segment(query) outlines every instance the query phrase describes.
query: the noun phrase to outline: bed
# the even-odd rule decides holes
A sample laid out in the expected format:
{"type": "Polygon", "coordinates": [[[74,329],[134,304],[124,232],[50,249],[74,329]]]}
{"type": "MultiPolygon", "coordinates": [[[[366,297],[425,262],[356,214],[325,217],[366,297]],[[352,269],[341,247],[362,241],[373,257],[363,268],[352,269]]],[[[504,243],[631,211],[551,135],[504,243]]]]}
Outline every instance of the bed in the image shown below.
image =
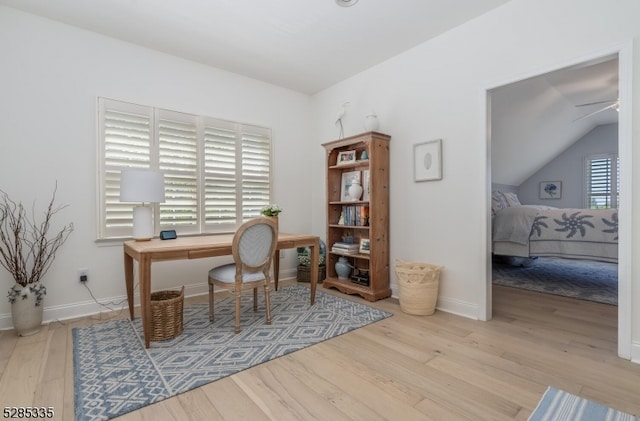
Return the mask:
{"type": "Polygon", "coordinates": [[[492,250],[494,255],[529,258],[534,257],[556,257],[618,263],[618,209],[561,209],[548,206],[521,205],[514,193],[494,192],[492,196],[492,250]]]}

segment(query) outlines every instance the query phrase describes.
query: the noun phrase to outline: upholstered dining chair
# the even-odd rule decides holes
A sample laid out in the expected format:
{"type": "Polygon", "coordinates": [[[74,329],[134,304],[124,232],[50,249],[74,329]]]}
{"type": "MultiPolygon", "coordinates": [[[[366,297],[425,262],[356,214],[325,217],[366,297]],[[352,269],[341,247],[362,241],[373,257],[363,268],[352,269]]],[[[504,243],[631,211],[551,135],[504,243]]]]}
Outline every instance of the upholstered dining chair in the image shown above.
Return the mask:
{"type": "Polygon", "coordinates": [[[209,294],[209,320],[214,321],[214,285],[231,290],[235,298],[235,334],[240,332],[240,318],[241,296],[243,290],[253,289],[253,310],[257,312],[257,289],[262,286],[265,292],[266,324],[271,324],[270,299],[269,295],[271,280],[270,270],[276,249],[278,233],[277,224],[270,218],[260,217],[245,222],[235,233],[232,245],[232,251],[234,262],[211,269],[208,274],[209,294]]]}

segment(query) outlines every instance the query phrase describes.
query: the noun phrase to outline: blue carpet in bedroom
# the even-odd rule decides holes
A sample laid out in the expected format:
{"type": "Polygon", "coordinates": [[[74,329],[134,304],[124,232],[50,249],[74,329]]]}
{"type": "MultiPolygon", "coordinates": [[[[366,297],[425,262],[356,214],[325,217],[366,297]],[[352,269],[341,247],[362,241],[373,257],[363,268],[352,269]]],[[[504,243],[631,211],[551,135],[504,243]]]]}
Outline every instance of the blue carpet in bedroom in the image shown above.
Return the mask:
{"type": "Polygon", "coordinates": [[[617,305],[618,287],[618,271],[617,264],[588,261],[541,257],[536,259],[532,266],[526,267],[512,265],[498,258],[493,259],[493,283],[495,284],[552,294],[613,305],[617,305]]]}

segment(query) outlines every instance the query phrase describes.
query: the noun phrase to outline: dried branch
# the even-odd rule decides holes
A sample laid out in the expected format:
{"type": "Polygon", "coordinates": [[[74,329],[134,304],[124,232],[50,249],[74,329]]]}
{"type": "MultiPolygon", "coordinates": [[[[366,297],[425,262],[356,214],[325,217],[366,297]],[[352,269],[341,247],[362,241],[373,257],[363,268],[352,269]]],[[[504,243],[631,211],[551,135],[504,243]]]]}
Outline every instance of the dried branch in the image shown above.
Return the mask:
{"type": "Polygon", "coordinates": [[[55,200],[57,189],[57,182],[42,222],[38,223],[35,213],[35,203],[33,207],[31,218],[28,217],[25,209],[21,202],[17,203],[10,198],[6,192],[0,189],[0,265],[8,271],[17,283],[23,287],[40,281],[50,268],[55,258],[57,252],[73,230],[73,224],[66,225],[56,234],[49,238],[52,217],[67,206],[55,206],[55,200]]]}

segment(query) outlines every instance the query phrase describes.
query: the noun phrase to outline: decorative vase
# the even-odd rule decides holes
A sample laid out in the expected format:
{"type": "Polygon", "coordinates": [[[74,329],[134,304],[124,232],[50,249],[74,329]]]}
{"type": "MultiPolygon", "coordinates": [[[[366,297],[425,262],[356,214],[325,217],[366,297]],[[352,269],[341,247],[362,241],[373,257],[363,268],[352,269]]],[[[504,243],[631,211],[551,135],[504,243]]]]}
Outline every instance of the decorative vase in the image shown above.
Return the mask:
{"type": "Polygon", "coordinates": [[[344,279],[349,279],[350,274],[353,267],[348,261],[346,257],[339,257],[338,261],[335,264],[335,269],[339,279],[346,280],[344,279]]]}
{"type": "Polygon", "coordinates": [[[12,320],[15,331],[18,336],[28,336],[39,332],[42,324],[43,316],[43,308],[41,287],[40,284],[32,284],[23,288],[16,284],[13,288],[16,291],[20,291],[11,305],[12,311],[12,320]]]}
{"type": "Polygon", "coordinates": [[[352,181],[352,183],[349,188],[348,191],[349,196],[352,201],[356,201],[359,200],[363,192],[363,189],[359,181],[352,181]]]}
{"type": "Polygon", "coordinates": [[[376,131],[378,128],[378,120],[377,116],[373,111],[372,113],[366,116],[365,117],[365,121],[364,126],[366,131],[376,131]]]}

